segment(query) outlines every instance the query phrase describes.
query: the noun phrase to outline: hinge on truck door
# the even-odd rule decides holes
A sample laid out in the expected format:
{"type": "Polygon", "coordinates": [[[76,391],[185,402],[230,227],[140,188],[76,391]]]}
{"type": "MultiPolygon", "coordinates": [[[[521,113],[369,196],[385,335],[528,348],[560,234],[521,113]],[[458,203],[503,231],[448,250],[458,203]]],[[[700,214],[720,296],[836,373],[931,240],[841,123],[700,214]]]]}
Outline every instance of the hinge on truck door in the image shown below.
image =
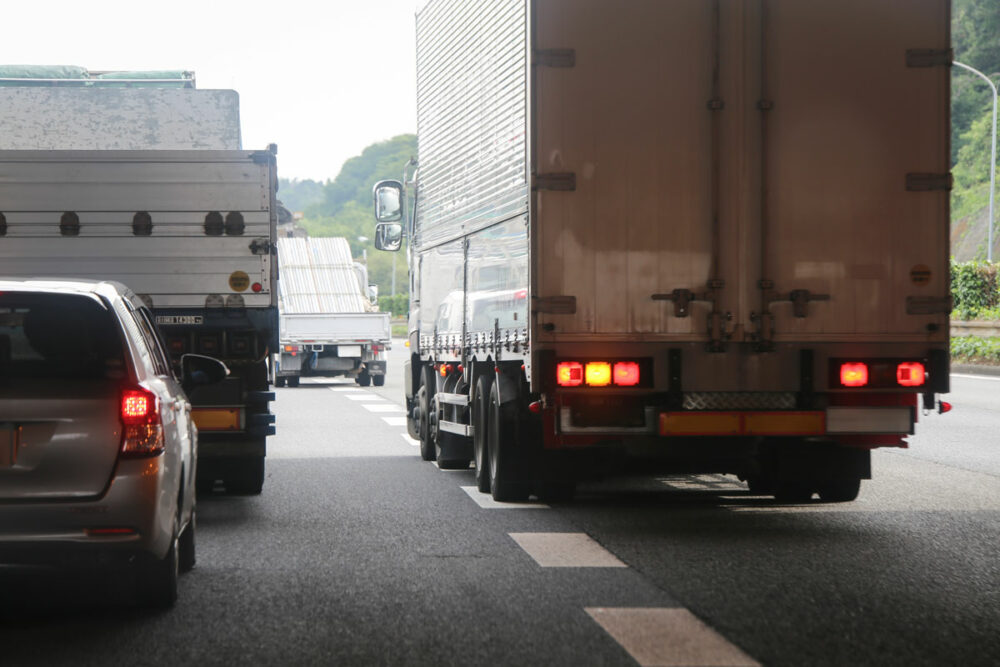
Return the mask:
{"type": "Polygon", "coordinates": [[[674,305],[674,316],[680,318],[688,317],[690,314],[690,304],[695,301],[711,301],[708,294],[696,294],[689,290],[685,289],[676,289],[669,293],[658,293],[651,295],[652,300],[657,301],[672,301],[674,305]]]}
{"type": "Polygon", "coordinates": [[[536,191],[540,190],[561,191],[575,191],[576,187],[575,173],[556,173],[534,174],[533,179],[532,190],[536,191]]]}
{"type": "Polygon", "coordinates": [[[954,59],[954,53],[953,49],[908,49],[906,52],[906,66],[912,68],[946,67],[950,67],[954,59]]]}
{"type": "Polygon", "coordinates": [[[906,176],[906,190],[919,192],[930,191],[951,191],[953,187],[953,178],[951,172],[942,174],[930,173],[908,173],[906,176]]]}
{"type": "Polygon", "coordinates": [[[793,315],[798,318],[804,318],[808,316],[808,303],[812,301],[827,301],[831,300],[830,294],[816,294],[812,293],[808,290],[799,289],[797,290],[792,290],[788,295],[776,294],[770,299],[770,303],[779,302],[791,302],[793,306],[793,315]]]}
{"type": "Polygon", "coordinates": [[[571,68],[575,66],[575,49],[539,49],[534,51],[534,64],[538,66],[560,68],[571,68]]]}
{"type": "Polygon", "coordinates": [[[274,248],[268,239],[264,238],[255,238],[248,247],[254,255],[262,255],[273,254],[274,248]]]}

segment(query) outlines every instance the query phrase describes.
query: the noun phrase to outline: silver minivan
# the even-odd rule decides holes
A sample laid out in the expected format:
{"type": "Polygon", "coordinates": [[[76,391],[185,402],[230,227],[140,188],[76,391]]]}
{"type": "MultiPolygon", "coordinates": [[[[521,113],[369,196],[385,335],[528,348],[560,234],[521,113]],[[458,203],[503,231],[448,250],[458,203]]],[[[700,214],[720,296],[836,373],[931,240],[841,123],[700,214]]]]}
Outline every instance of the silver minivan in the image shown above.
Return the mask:
{"type": "Polygon", "coordinates": [[[221,381],[228,371],[218,360],[188,354],[181,360],[180,379],[174,373],[148,308],[126,286],[108,282],[0,279],[0,564],[75,563],[82,559],[121,565],[135,572],[139,601],[152,606],[168,607],[176,600],[178,572],[191,569],[195,562],[195,487],[197,435],[184,389],[199,384],[221,381]]]}

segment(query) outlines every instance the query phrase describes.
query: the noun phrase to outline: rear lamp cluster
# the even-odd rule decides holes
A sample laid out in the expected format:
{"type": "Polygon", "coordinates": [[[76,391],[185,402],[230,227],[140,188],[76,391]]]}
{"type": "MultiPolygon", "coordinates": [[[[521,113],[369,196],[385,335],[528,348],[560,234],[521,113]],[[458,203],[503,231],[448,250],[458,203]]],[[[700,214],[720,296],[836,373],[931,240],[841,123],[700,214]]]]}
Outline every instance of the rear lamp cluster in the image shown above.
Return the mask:
{"type": "Polygon", "coordinates": [[[155,395],[146,389],[124,389],[121,399],[120,416],[123,427],[123,435],[121,452],[123,456],[134,457],[154,456],[164,451],[163,431],[155,395]]]}
{"type": "Polygon", "coordinates": [[[556,365],[556,379],[559,387],[577,387],[581,386],[600,387],[612,386],[627,387],[639,386],[643,378],[640,363],[633,361],[562,361],[556,365]]]}
{"type": "Polygon", "coordinates": [[[918,361],[901,361],[882,360],[878,361],[847,361],[839,362],[839,386],[848,388],[873,387],[881,388],[894,387],[912,388],[924,386],[927,380],[926,366],[918,361]]]}

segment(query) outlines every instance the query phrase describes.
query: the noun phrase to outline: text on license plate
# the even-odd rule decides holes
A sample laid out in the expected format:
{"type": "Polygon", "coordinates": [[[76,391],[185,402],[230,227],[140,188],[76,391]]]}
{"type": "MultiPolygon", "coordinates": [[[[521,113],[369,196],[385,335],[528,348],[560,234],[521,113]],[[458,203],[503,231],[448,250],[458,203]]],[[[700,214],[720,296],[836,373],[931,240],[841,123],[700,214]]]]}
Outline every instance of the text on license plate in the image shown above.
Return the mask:
{"type": "Polygon", "coordinates": [[[203,325],[203,316],[195,315],[191,315],[189,316],[156,316],[156,323],[160,325],[203,325]]]}

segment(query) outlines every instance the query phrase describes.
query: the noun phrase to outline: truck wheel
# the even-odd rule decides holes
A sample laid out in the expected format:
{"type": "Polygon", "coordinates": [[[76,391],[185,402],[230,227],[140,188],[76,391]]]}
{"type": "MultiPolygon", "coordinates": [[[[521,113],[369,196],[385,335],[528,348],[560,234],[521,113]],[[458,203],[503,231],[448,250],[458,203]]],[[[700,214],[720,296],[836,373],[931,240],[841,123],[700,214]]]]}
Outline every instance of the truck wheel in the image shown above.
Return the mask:
{"type": "Polygon", "coordinates": [[[422,385],[418,392],[417,397],[420,415],[418,425],[420,445],[420,452],[422,460],[427,461],[434,461],[436,458],[436,452],[431,437],[429,420],[430,408],[427,392],[426,385],[422,385]]]}
{"type": "Polygon", "coordinates": [[[363,387],[368,387],[371,383],[371,377],[367,370],[363,370],[356,378],[357,384],[363,387]]]}
{"type": "Polygon", "coordinates": [[[281,387],[285,387],[286,383],[286,378],[284,377],[276,377],[275,380],[275,386],[281,388],[281,387]]]}
{"type": "Polygon", "coordinates": [[[231,471],[225,481],[227,490],[230,494],[239,495],[261,495],[265,474],[265,457],[260,456],[248,459],[238,459],[231,462],[230,467],[231,471]]]}
{"type": "Polygon", "coordinates": [[[523,469],[523,455],[518,451],[516,403],[501,404],[497,383],[493,383],[490,392],[490,402],[488,433],[488,445],[491,495],[497,502],[524,502],[528,497],[531,487],[525,480],[523,469]]]}
{"type": "Polygon", "coordinates": [[[372,382],[374,386],[379,387],[384,386],[385,382],[385,375],[378,375],[376,376],[372,376],[372,382]]]}
{"type": "Polygon", "coordinates": [[[493,380],[491,375],[483,375],[478,378],[475,389],[472,420],[475,464],[475,475],[477,488],[480,492],[487,493],[491,492],[490,481],[488,443],[489,414],[490,410],[489,398],[493,380]]]}
{"type": "Polygon", "coordinates": [[[292,388],[300,386],[300,376],[291,376],[287,378],[287,385],[292,388]]]}
{"type": "Polygon", "coordinates": [[[820,499],[824,502],[828,502],[837,503],[854,501],[859,495],[861,480],[859,476],[853,475],[825,481],[820,483],[818,491],[820,499]]]}

